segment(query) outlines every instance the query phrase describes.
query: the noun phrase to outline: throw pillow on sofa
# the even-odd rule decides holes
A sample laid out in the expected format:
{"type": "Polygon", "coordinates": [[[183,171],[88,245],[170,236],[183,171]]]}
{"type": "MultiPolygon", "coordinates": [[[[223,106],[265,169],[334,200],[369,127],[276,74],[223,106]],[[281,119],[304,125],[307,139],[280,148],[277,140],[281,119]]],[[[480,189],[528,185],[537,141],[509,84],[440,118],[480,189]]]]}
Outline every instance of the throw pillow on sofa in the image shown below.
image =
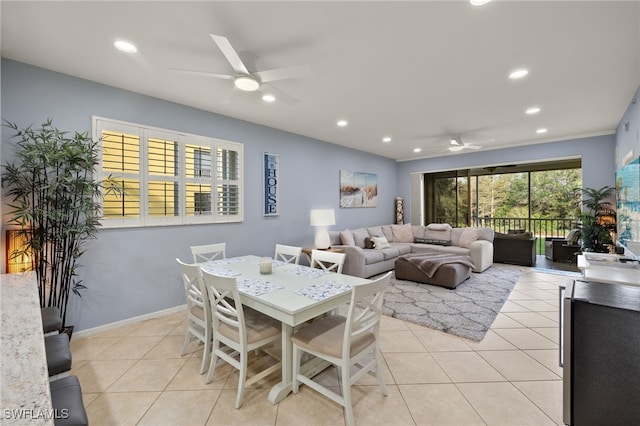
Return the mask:
{"type": "Polygon", "coordinates": [[[431,223],[426,226],[427,229],[435,231],[451,231],[452,227],[451,228],[450,224],[444,223],[431,223]]]}
{"type": "Polygon", "coordinates": [[[351,231],[355,242],[355,245],[361,247],[361,248],[365,248],[365,238],[370,237],[370,236],[368,232],[365,228],[359,228],[351,231]]]}
{"type": "Polygon", "coordinates": [[[391,247],[391,246],[385,237],[371,237],[371,241],[373,242],[374,246],[374,248],[378,250],[391,247]]]}
{"type": "Polygon", "coordinates": [[[477,240],[480,234],[480,230],[476,228],[464,228],[460,236],[460,239],[458,245],[464,248],[469,248],[471,243],[477,240]]]}
{"type": "Polygon", "coordinates": [[[374,247],[374,243],[372,239],[372,238],[376,238],[374,237],[369,237],[365,238],[365,249],[373,249],[374,247]]]}
{"type": "Polygon", "coordinates": [[[341,241],[343,245],[345,245],[354,246],[355,244],[354,238],[350,230],[346,228],[346,230],[340,232],[341,241]]]}
{"type": "Polygon", "coordinates": [[[411,224],[407,224],[403,225],[391,225],[392,229],[393,237],[393,242],[402,242],[409,243],[413,242],[413,232],[411,224]]]}
{"type": "Polygon", "coordinates": [[[451,227],[447,224],[430,224],[425,228],[424,233],[424,238],[432,240],[451,241],[451,227]]]}

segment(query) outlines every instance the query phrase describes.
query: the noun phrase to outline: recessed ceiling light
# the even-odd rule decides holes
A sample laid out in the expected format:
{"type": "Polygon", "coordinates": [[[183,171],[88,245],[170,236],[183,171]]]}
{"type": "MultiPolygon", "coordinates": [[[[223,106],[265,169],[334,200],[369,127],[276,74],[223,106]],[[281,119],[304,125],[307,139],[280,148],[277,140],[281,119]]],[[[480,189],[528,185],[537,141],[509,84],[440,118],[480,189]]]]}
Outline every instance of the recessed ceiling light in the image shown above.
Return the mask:
{"type": "Polygon", "coordinates": [[[509,78],[512,79],[519,79],[524,77],[528,74],[528,70],[524,69],[519,69],[510,73],[509,78]]]}
{"type": "Polygon", "coordinates": [[[237,76],[234,81],[234,85],[239,89],[245,91],[256,91],[259,87],[259,82],[254,78],[250,76],[237,76]]]}
{"type": "Polygon", "coordinates": [[[527,115],[528,114],[531,115],[539,113],[542,110],[538,107],[530,107],[525,111],[527,115]]]}
{"type": "Polygon", "coordinates": [[[421,152],[421,148],[414,148],[413,152],[417,153],[421,152]]]}
{"type": "Polygon", "coordinates": [[[129,42],[122,40],[118,40],[114,42],[114,46],[119,50],[126,53],[133,53],[137,52],[137,49],[135,45],[129,42]]]}
{"type": "Polygon", "coordinates": [[[345,120],[342,119],[337,121],[337,125],[340,127],[344,127],[348,125],[348,122],[345,120]]]}
{"type": "Polygon", "coordinates": [[[539,134],[543,134],[547,132],[547,129],[545,128],[540,128],[536,130],[536,133],[539,134]]]}
{"type": "Polygon", "coordinates": [[[470,3],[475,6],[478,6],[483,5],[489,2],[491,0],[470,0],[470,3]]]}
{"type": "Polygon", "coordinates": [[[387,143],[391,142],[392,138],[388,136],[384,136],[386,137],[383,137],[382,141],[386,143],[387,143]]]}
{"type": "Polygon", "coordinates": [[[266,102],[274,102],[276,99],[274,95],[270,94],[266,94],[262,96],[262,100],[266,102]]]}

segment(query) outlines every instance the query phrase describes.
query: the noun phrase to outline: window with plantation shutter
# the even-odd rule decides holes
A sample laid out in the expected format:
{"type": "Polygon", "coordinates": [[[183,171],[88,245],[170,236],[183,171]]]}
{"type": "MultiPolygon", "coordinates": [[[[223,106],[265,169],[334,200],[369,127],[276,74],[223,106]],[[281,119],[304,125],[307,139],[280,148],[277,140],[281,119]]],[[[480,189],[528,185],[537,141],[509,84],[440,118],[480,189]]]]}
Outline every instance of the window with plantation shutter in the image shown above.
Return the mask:
{"type": "Polygon", "coordinates": [[[243,221],[243,187],[242,182],[243,160],[243,144],[206,137],[186,134],[94,117],[94,135],[100,142],[101,152],[97,177],[103,184],[102,223],[104,227],[162,225],[200,223],[233,222],[243,221]]]}

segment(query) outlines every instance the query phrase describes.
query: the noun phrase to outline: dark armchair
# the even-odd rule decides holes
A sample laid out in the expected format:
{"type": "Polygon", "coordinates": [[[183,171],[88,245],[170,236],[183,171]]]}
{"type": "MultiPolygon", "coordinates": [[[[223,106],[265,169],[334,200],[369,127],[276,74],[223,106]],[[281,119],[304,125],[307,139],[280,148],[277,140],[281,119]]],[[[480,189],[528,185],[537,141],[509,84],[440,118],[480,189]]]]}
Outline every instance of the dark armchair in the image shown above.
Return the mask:
{"type": "Polygon", "coordinates": [[[545,240],[545,257],[554,262],[562,262],[575,263],[577,258],[577,253],[581,251],[581,246],[573,243],[564,238],[548,237],[545,240]]]}
{"type": "Polygon", "coordinates": [[[496,232],[493,239],[494,251],[494,262],[512,264],[526,266],[532,266],[536,264],[536,244],[537,238],[532,236],[532,234],[527,232],[514,234],[504,234],[496,232]]]}

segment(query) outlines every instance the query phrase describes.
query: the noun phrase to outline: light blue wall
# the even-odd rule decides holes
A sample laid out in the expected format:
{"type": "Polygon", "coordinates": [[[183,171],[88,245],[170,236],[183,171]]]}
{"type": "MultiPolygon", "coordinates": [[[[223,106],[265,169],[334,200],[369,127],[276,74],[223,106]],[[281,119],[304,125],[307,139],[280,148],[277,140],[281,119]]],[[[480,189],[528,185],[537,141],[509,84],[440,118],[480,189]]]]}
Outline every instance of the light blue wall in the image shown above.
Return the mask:
{"type": "MultiPolygon", "coordinates": [[[[499,164],[507,164],[529,162],[559,158],[582,157],[583,187],[600,188],[606,185],[614,186],[614,157],[615,139],[614,135],[596,137],[570,140],[558,142],[461,154],[457,155],[398,163],[398,192],[400,196],[410,199],[410,173],[482,167],[499,164]]],[[[411,217],[407,214],[406,221],[411,221],[411,217]]],[[[404,211],[411,211],[408,207],[404,211]]]]}
{"type": "MultiPolygon", "coordinates": [[[[275,242],[305,246],[312,246],[314,229],[309,226],[309,211],[313,208],[334,208],[336,213],[336,229],[391,223],[394,217],[394,200],[396,196],[396,162],[389,159],[195,109],[3,59],[1,66],[2,117],[21,126],[41,123],[50,116],[58,128],[68,130],[91,131],[91,116],[95,115],[157,127],[214,137],[243,143],[245,155],[245,222],[236,224],[196,225],[130,229],[102,229],[97,240],[91,241],[82,260],[81,277],[88,288],[84,293],[80,303],[73,298],[68,320],[80,330],[184,304],[184,296],[174,258],[190,259],[189,245],[226,241],[228,256],[245,254],[272,255],[275,242]],[[379,192],[378,208],[339,209],[339,169],[370,172],[378,174],[379,192]],[[261,210],[262,196],[261,157],[264,151],[279,154],[281,167],[281,215],[277,217],[264,217],[261,210]]],[[[11,160],[12,146],[6,139],[12,132],[2,128],[2,160],[11,160]]]]}
{"type": "MultiPolygon", "coordinates": [[[[583,181],[585,186],[597,188],[614,184],[614,151],[616,139],[613,135],[398,163],[391,160],[324,142],[117,89],[8,60],[1,59],[1,116],[20,125],[38,124],[50,116],[59,129],[90,130],[92,115],[220,138],[243,143],[245,148],[245,222],[237,224],[198,225],[126,229],[102,229],[97,240],[90,242],[80,274],[88,288],[80,301],[72,299],[69,322],[81,330],[183,304],[184,298],[173,258],[190,259],[188,246],[226,240],[229,256],[251,253],[271,256],[275,242],[308,246],[313,244],[313,230],[309,225],[309,209],[314,208],[334,208],[336,212],[336,230],[372,225],[391,223],[394,217],[393,201],[397,195],[410,202],[410,173],[581,156],[583,163],[583,181]],[[378,208],[360,209],[339,209],[338,204],[339,169],[378,173],[379,203],[378,208]],[[264,151],[279,154],[281,162],[281,216],[264,218],[261,212],[261,156],[264,151]]],[[[7,141],[8,131],[3,128],[1,157],[3,162],[11,159],[12,147],[7,141]]],[[[638,130],[638,105],[628,111],[638,130]]],[[[406,221],[411,220],[406,206],[406,221]]]]}
{"type": "Polygon", "coordinates": [[[640,86],[630,101],[630,103],[617,128],[616,135],[617,158],[616,159],[616,170],[624,166],[624,159],[630,152],[630,158],[633,159],[640,157],[640,86]]]}

